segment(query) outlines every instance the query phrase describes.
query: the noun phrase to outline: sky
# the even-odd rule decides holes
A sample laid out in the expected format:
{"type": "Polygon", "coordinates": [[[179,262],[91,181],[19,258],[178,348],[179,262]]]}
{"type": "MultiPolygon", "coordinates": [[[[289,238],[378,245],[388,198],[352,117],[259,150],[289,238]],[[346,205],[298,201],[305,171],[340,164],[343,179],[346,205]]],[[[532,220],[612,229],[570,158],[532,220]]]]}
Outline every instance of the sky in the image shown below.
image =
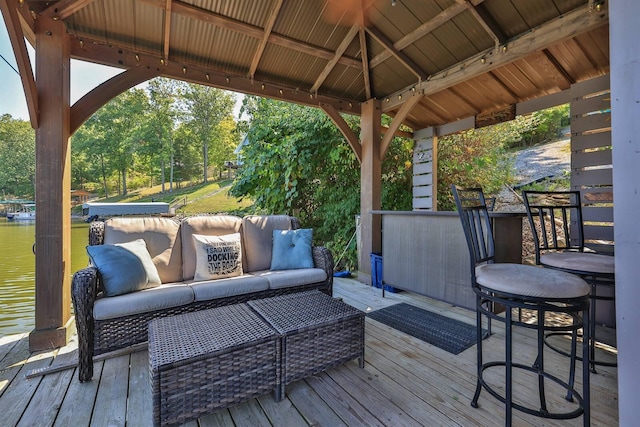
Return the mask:
{"type": "MultiPolygon", "coordinates": [[[[15,119],[29,120],[27,105],[19,74],[14,70],[18,69],[4,21],[0,18],[0,115],[9,114],[15,119]]],[[[109,67],[71,59],[71,84],[70,91],[71,105],[88,92],[103,82],[120,73],[121,69],[109,67]]],[[[241,94],[236,94],[236,105],[233,116],[237,118],[242,99],[241,94]]],[[[27,48],[31,57],[31,64],[35,74],[34,52],[30,45],[27,41],[27,48]]]]}

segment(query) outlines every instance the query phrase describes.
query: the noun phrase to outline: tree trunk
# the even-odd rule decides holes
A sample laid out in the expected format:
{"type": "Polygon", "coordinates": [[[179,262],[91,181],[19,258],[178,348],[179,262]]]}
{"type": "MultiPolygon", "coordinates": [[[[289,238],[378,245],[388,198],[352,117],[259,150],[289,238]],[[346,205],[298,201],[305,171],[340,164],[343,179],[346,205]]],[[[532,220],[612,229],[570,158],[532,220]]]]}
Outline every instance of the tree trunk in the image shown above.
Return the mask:
{"type": "Polygon", "coordinates": [[[161,191],[164,195],[165,191],[165,168],[164,159],[162,159],[161,162],[161,176],[162,186],[161,191]]]}
{"type": "Polygon", "coordinates": [[[127,182],[126,178],[127,174],[126,172],[126,168],[125,167],[122,171],[122,185],[123,193],[122,191],[123,196],[126,196],[127,194],[127,182]]]}
{"type": "Polygon", "coordinates": [[[108,190],[107,186],[105,170],[104,161],[104,156],[102,155],[100,155],[101,165],[101,169],[103,181],[103,185],[105,194],[105,198],[108,198],[108,190]]]}
{"type": "Polygon", "coordinates": [[[206,185],[207,181],[208,159],[208,143],[206,140],[203,145],[203,181],[206,185]]]}
{"type": "Polygon", "coordinates": [[[173,190],[174,174],[174,163],[173,152],[171,152],[170,161],[170,185],[169,190],[170,194],[173,190]]]}

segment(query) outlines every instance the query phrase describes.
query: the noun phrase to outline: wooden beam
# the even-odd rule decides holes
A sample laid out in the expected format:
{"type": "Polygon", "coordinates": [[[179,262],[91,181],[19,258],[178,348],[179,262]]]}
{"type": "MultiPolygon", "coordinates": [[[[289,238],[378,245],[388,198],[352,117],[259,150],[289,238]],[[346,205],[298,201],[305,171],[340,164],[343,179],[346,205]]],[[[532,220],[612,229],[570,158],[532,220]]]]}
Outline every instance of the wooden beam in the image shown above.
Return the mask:
{"type": "Polygon", "coordinates": [[[37,184],[35,188],[35,197],[39,212],[45,212],[36,216],[35,239],[35,329],[29,334],[30,350],[34,351],[64,346],[69,340],[74,325],[71,312],[70,284],[72,275],[71,264],[71,210],[70,206],[71,152],[69,127],[70,79],[70,59],[67,33],[63,21],[40,17],[36,23],[36,80],[39,98],[40,122],[36,132],[36,149],[35,153],[37,184]]]}
{"type": "Polygon", "coordinates": [[[365,92],[367,101],[372,98],[371,84],[370,81],[369,64],[368,55],[365,32],[363,27],[359,27],[359,39],[361,50],[361,54],[363,74],[365,92]]]}
{"type": "Polygon", "coordinates": [[[59,0],[40,13],[40,15],[51,18],[55,20],[63,20],[75,13],[94,1],[95,0],[59,0]]]}
{"type": "MultiPolygon", "coordinates": [[[[208,23],[230,31],[238,32],[253,38],[262,39],[265,29],[230,18],[221,15],[180,1],[174,1],[172,4],[172,9],[174,13],[196,20],[208,23]]],[[[271,33],[268,38],[268,42],[283,47],[313,56],[317,56],[330,61],[334,55],[332,51],[306,43],[281,35],[275,33],[271,33]]],[[[361,69],[360,61],[355,58],[349,58],[344,56],[340,58],[339,63],[357,69],[361,69]]],[[[146,3],[157,7],[164,8],[164,0],[141,0],[146,3]]]]}
{"type": "Polygon", "coordinates": [[[599,13],[590,13],[588,6],[583,6],[534,29],[522,36],[506,42],[505,51],[497,52],[492,48],[482,52],[432,76],[426,81],[421,82],[418,86],[412,85],[393,94],[389,95],[390,101],[383,103],[383,112],[395,109],[401,102],[397,100],[399,96],[410,95],[413,88],[423,91],[427,96],[433,94],[522,58],[534,51],[543,49],[556,43],[607,24],[608,20],[608,11],[605,7],[599,13]]]}
{"type": "Polygon", "coordinates": [[[393,119],[389,127],[389,131],[383,137],[380,148],[380,158],[383,159],[390,144],[395,134],[395,133],[416,104],[422,100],[424,96],[420,93],[416,93],[405,102],[393,119]]]}
{"type": "Polygon", "coordinates": [[[353,26],[347,35],[338,47],[332,60],[329,61],[314,83],[311,89],[311,92],[316,93],[320,87],[326,79],[344,53],[359,30],[359,26],[353,26]]]}
{"type": "Polygon", "coordinates": [[[127,49],[87,38],[80,40],[69,34],[72,58],[93,62],[118,68],[128,69],[138,67],[149,67],[157,71],[157,75],[178,80],[186,81],[251,95],[255,95],[285,101],[316,107],[321,103],[333,105],[338,111],[350,114],[360,115],[361,103],[322,95],[317,95],[291,87],[253,80],[244,75],[231,75],[186,62],[180,63],[174,61],[161,65],[159,56],[131,51],[127,49]]]}
{"type": "Polygon", "coordinates": [[[391,54],[394,57],[405,67],[420,79],[426,80],[428,76],[426,72],[420,68],[421,67],[405,54],[395,49],[392,42],[377,28],[374,26],[366,26],[365,29],[373,38],[385,47],[391,54]]]}
{"type": "Polygon", "coordinates": [[[172,16],[171,12],[172,6],[172,0],[165,0],[164,14],[163,37],[163,58],[168,62],[169,56],[170,41],[171,27],[171,20],[172,16]]]}
{"type": "Polygon", "coordinates": [[[356,156],[359,163],[362,163],[362,149],[361,144],[357,136],[340,115],[338,111],[332,106],[328,104],[320,104],[320,108],[326,113],[344,136],[356,156]]]}
{"type": "Polygon", "coordinates": [[[140,66],[132,68],[121,73],[104,82],[86,94],[71,107],[70,120],[70,133],[72,134],[93,114],[110,100],[125,91],[158,75],[158,71],[156,68],[140,66]]]}
{"type": "Polygon", "coordinates": [[[38,93],[31,63],[27,50],[19,15],[17,10],[18,4],[15,0],[0,0],[0,11],[2,12],[9,37],[15,56],[25,96],[31,124],[32,128],[37,129],[39,125],[38,93]]]}
{"type": "Polygon", "coordinates": [[[257,48],[250,66],[249,75],[250,78],[253,79],[259,63],[261,59],[269,38],[272,32],[273,27],[281,9],[284,0],[276,0],[269,17],[265,26],[263,35],[257,48]]]}

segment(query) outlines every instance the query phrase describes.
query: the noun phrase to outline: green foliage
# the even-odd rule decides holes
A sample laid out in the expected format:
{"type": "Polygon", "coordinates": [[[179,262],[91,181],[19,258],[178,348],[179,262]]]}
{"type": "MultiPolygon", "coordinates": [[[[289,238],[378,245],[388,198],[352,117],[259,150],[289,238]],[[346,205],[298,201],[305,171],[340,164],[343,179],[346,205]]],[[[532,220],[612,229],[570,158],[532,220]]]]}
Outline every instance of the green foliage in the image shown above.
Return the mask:
{"type": "Polygon", "coordinates": [[[526,116],[518,116],[515,120],[499,125],[505,128],[510,128],[516,132],[517,137],[508,143],[508,147],[516,147],[529,146],[550,141],[560,136],[562,129],[570,125],[569,104],[550,108],[532,113],[526,116]]]}
{"type": "Polygon", "coordinates": [[[12,118],[9,114],[0,115],[0,166],[0,198],[18,197],[23,198],[33,198],[35,193],[34,185],[35,181],[35,134],[29,122],[12,118]]]}
{"type": "Polygon", "coordinates": [[[451,184],[466,187],[481,187],[486,194],[497,193],[504,185],[513,183],[512,171],[513,167],[505,152],[504,147],[510,136],[499,125],[476,130],[472,130],[440,138],[438,142],[438,210],[456,210],[450,188],[451,184]]]}
{"type": "MultiPolygon", "coordinates": [[[[326,245],[338,259],[355,231],[355,215],[360,214],[360,166],[354,154],[334,124],[321,110],[248,96],[244,102],[244,110],[252,119],[248,137],[250,142],[243,150],[243,165],[230,192],[232,196],[253,198],[257,209],[269,213],[285,213],[297,216],[303,225],[314,229],[314,240],[316,244],[326,245]]],[[[393,141],[383,163],[383,183],[382,204],[384,209],[411,210],[411,167],[412,143],[393,141]]],[[[357,266],[355,238],[351,243],[343,264],[337,267],[353,269],[357,266]]],[[[353,130],[359,134],[358,117],[344,116],[353,130]]]]}

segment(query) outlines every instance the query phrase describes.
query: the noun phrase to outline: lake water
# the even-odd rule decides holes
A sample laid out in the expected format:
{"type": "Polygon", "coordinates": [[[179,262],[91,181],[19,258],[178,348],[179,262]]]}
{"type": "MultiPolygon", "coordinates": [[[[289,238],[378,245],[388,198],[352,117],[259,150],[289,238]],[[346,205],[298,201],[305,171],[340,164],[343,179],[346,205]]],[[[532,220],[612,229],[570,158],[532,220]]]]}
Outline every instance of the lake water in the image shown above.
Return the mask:
{"type": "MultiPolygon", "coordinates": [[[[35,309],[35,256],[32,251],[32,247],[35,241],[35,222],[26,221],[22,222],[7,221],[6,218],[0,218],[0,336],[29,332],[35,327],[34,313],[35,309]]],[[[88,224],[84,222],[72,222],[71,273],[87,266],[88,260],[85,249],[88,243],[88,224]]]]}

